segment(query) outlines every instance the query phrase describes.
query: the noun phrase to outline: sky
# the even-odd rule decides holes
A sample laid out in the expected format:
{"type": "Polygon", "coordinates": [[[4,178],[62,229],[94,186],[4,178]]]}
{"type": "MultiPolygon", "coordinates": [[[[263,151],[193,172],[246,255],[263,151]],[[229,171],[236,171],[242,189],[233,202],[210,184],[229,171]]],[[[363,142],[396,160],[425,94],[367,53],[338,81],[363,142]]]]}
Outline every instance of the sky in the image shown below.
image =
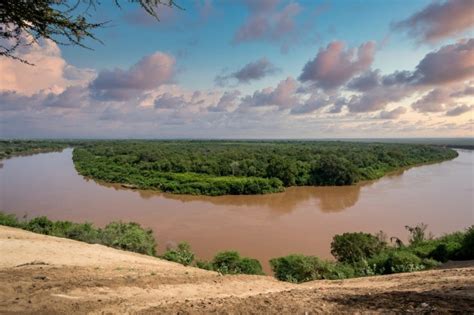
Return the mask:
{"type": "Polygon", "coordinates": [[[473,137],[474,83],[474,2],[470,0],[411,1],[347,0],[342,1],[230,0],[175,0],[183,9],[160,6],[158,10],[159,22],[135,4],[122,1],[119,8],[111,1],[103,1],[90,14],[94,21],[108,23],[94,34],[103,42],[88,40],[84,43],[91,49],[59,45],[50,40],[40,40],[35,44],[18,48],[15,55],[35,64],[31,66],[0,56],[0,138],[263,138],[267,139],[322,138],[473,137]]]}

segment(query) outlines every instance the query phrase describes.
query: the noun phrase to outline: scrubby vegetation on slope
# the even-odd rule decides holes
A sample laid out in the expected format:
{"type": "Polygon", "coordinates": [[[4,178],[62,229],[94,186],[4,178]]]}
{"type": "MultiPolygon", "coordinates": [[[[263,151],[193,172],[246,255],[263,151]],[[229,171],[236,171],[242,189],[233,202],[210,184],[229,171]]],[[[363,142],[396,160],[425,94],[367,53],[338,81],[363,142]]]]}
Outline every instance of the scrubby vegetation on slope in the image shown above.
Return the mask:
{"type": "Polygon", "coordinates": [[[73,158],[77,171],[84,176],[107,182],[128,184],[143,189],[155,189],[167,192],[186,194],[220,195],[229,194],[258,194],[282,191],[285,187],[301,185],[323,186],[332,185],[350,185],[359,181],[376,179],[398,169],[425,163],[438,162],[456,157],[457,153],[450,149],[423,145],[338,142],[288,141],[104,141],[83,144],[74,150],[73,158]]]}
{"type": "MultiPolygon", "coordinates": [[[[271,259],[270,263],[276,279],[297,283],[322,279],[340,279],[405,272],[410,272],[429,269],[449,260],[467,260],[474,259],[474,225],[463,232],[457,232],[434,238],[426,234],[426,225],[420,224],[414,227],[406,226],[411,236],[408,246],[396,239],[395,245],[390,245],[382,232],[376,235],[360,232],[335,235],[331,244],[331,251],[337,261],[324,260],[317,257],[295,254],[271,259]]],[[[113,222],[102,228],[97,228],[89,223],[75,223],[68,221],[52,221],[43,216],[21,221],[14,216],[0,212],[0,225],[16,227],[42,234],[68,238],[86,242],[99,244],[158,257],[185,265],[189,265],[226,274],[241,274],[264,275],[261,263],[256,259],[241,256],[237,251],[224,251],[216,254],[211,261],[195,260],[195,255],[189,245],[185,242],[169,247],[163,255],[158,256],[155,249],[157,244],[151,229],[145,229],[136,223],[113,222]]]]}

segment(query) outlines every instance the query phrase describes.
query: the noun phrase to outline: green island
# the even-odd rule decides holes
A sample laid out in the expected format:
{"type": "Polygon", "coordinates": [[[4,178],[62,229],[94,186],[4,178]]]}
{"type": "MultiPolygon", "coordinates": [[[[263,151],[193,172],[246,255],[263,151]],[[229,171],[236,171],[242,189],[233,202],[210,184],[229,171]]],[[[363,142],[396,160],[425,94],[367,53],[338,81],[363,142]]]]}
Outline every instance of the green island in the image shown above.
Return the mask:
{"type": "Polygon", "coordinates": [[[442,146],[415,144],[381,143],[364,143],[336,141],[195,141],[133,140],[85,141],[74,146],[73,159],[75,167],[79,174],[92,179],[109,183],[119,183],[131,188],[150,189],[179,194],[210,195],[228,195],[261,194],[279,192],[290,186],[332,186],[351,185],[361,181],[377,179],[391,172],[417,165],[438,162],[455,158],[458,154],[452,149],[442,146]]]}
{"type": "MultiPolygon", "coordinates": [[[[449,260],[474,260],[474,225],[465,230],[443,235],[435,238],[427,230],[427,225],[422,223],[414,226],[406,226],[409,236],[408,245],[396,237],[388,237],[383,231],[375,234],[360,232],[354,232],[335,235],[331,244],[331,253],[337,260],[325,260],[315,256],[296,254],[270,259],[270,264],[274,275],[278,280],[296,283],[322,279],[333,280],[425,270],[434,268],[449,260]]],[[[242,256],[236,251],[225,251],[217,253],[211,261],[197,260],[188,243],[182,242],[175,246],[168,247],[163,255],[158,255],[156,251],[157,242],[153,235],[153,231],[133,222],[112,222],[100,229],[89,223],[77,223],[69,221],[52,221],[44,216],[20,220],[13,215],[0,212],[0,225],[24,229],[32,232],[77,240],[93,244],[101,244],[111,247],[157,257],[185,265],[218,272],[222,274],[240,274],[263,275],[262,264],[256,259],[242,256]]]]}

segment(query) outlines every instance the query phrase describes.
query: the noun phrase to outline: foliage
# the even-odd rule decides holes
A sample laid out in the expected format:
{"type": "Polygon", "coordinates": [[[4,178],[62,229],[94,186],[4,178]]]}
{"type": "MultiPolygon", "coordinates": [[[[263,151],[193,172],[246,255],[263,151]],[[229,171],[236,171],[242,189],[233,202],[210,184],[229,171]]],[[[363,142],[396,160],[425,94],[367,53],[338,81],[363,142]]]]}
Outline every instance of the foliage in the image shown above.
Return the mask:
{"type": "Polygon", "coordinates": [[[469,227],[466,232],[464,238],[462,242],[462,246],[460,250],[460,255],[462,259],[467,259],[465,260],[474,259],[474,225],[470,227],[469,227]]]}
{"type": "Polygon", "coordinates": [[[8,226],[13,227],[21,227],[21,225],[16,216],[12,214],[8,214],[1,212],[0,213],[0,225],[8,226]]]}
{"type": "Polygon", "coordinates": [[[32,232],[60,237],[68,238],[84,242],[100,244],[116,248],[154,256],[157,254],[155,250],[156,244],[152,230],[148,229],[144,229],[137,223],[112,222],[103,229],[97,228],[91,223],[76,223],[68,221],[53,221],[44,216],[36,217],[30,220],[26,220],[21,222],[14,216],[0,212],[0,225],[18,227],[32,232]]]}
{"type": "Polygon", "coordinates": [[[345,233],[341,235],[335,235],[331,244],[331,253],[339,262],[353,263],[370,258],[371,257],[380,253],[386,247],[386,243],[382,241],[377,237],[368,233],[357,232],[359,233],[345,233]]]}
{"type": "Polygon", "coordinates": [[[106,182],[129,184],[138,188],[151,189],[181,194],[212,195],[237,194],[258,194],[282,191],[285,187],[297,185],[350,185],[362,180],[376,179],[392,171],[417,164],[444,160],[456,157],[457,153],[451,149],[422,145],[311,141],[184,141],[108,140],[106,141],[91,141],[75,146],[73,158],[76,169],[81,175],[106,182]]]}
{"type": "Polygon", "coordinates": [[[270,264],[276,278],[283,281],[298,283],[314,280],[323,279],[341,279],[354,277],[355,273],[354,269],[350,265],[325,261],[318,258],[319,257],[295,254],[287,256],[271,259],[270,264]]]}
{"type": "Polygon", "coordinates": [[[196,267],[201,269],[214,271],[212,262],[207,261],[203,260],[197,260],[195,264],[196,264],[196,267]]]}
{"type": "Polygon", "coordinates": [[[243,274],[264,275],[262,267],[259,261],[251,258],[241,257],[239,253],[235,251],[225,251],[216,254],[212,262],[212,269],[219,272],[223,274],[243,274]]]}
{"type": "Polygon", "coordinates": [[[424,241],[427,239],[426,233],[427,225],[423,223],[421,223],[413,227],[411,226],[405,226],[405,228],[409,231],[410,235],[409,243],[412,245],[415,245],[424,241]]]}
{"type": "Polygon", "coordinates": [[[59,151],[67,147],[68,143],[64,141],[40,140],[0,140],[0,160],[9,158],[15,156],[30,155],[40,153],[50,152],[55,151],[59,151]]]}
{"type": "Polygon", "coordinates": [[[100,233],[103,244],[113,247],[135,252],[155,256],[156,254],[156,242],[153,236],[153,233],[151,229],[144,229],[137,223],[132,222],[128,223],[120,222],[112,222],[105,226],[105,228],[100,233]]]}
{"type": "Polygon", "coordinates": [[[191,248],[189,244],[185,242],[180,242],[176,247],[170,248],[166,251],[162,257],[163,258],[170,261],[176,262],[182,264],[186,266],[191,264],[194,260],[195,255],[194,254],[191,250],[191,248]]]}
{"type": "MultiPolygon", "coordinates": [[[[20,61],[29,64],[27,60],[17,57],[14,53],[19,47],[29,45],[33,42],[39,39],[48,39],[60,44],[71,45],[78,45],[84,47],[84,41],[87,39],[97,39],[92,32],[96,29],[102,27],[107,23],[101,23],[91,22],[91,11],[102,3],[98,0],[69,1],[67,0],[35,0],[33,1],[5,0],[0,1],[0,37],[5,43],[0,46],[0,56],[6,56],[20,61]]],[[[176,6],[173,0],[129,0],[128,2],[139,4],[146,12],[158,19],[157,11],[158,5],[176,6]]],[[[119,0],[115,0],[115,4],[119,5],[119,0]]]]}

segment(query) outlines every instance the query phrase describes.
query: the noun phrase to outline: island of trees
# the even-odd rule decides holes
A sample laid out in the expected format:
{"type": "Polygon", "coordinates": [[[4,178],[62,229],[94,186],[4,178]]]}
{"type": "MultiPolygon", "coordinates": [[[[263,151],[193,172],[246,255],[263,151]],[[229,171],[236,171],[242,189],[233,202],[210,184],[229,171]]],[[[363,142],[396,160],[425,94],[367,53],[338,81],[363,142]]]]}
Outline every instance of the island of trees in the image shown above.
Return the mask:
{"type": "Polygon", "coordinates": [[[242,194],[261,194],[283,191],[286,186],[330,186],[351,185],[361,181],[376,179],[396,170],[421,164],[438,162],[456,157],[458,152],[445,147],[415,144],[375,143],[363,143],[332,141],[202,141],[111,140],[107,141],[86,141],[75,145],[73,160],[77,171],[83,176],[110,183],[120,183],[132,188],[149,189],[181,194],[209,195],[242,194]]]}

